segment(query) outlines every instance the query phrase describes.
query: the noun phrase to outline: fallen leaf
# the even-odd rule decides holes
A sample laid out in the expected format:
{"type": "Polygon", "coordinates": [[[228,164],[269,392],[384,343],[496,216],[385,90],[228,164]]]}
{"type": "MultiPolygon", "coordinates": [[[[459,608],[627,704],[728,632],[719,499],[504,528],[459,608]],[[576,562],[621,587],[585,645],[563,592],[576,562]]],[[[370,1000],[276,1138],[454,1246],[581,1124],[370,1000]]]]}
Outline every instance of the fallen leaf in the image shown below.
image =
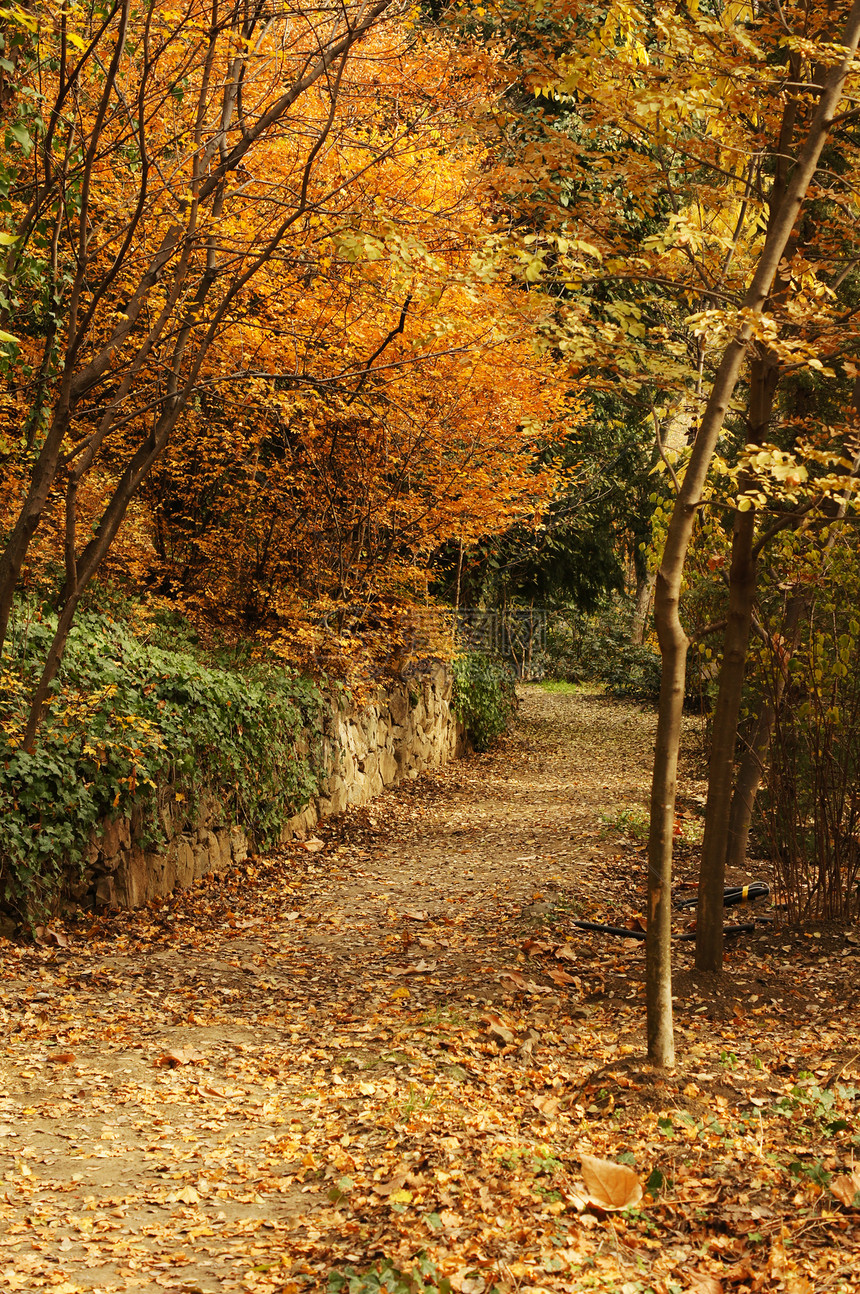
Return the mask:
{"type": "Polygon", "coordinates": [[[168,1203],[173,1203],[180,1202],[190,1204],[194,1204],[199,1202],[200,1196],[197,1191],[193,1186],[187,1185],[178,1190],[171,1192],[166,1198],[168,1203]]]}
{"type": "Polygon", "coordinates": [[[197,1091],[202,1095],[212,1097],[222,1100],[228,1099],[228,1092],[220,1088],[210,1084],[198,1084],[197,1091]]]}
{"type": "Polygon", "coordinates": [[[535,1097],[532,1103],[534,1107],[538,1110],[548,1119],[553,1119],[557,1114],[560,1104],[559,1098],[553,1097],[535,1097]]]}
{"type": "Polygon", "coordinates": [[[523,951],[534,957],[552,950],[552,945],[542,941],[538,941],[528,937],[521,945],[523,951]]]}
{"type": "Polygon", "coordinates": [[[417,909],[415,910],[407,910],[402,913],[403,916],[411,920],[420,921],[424,921],[429,920],[429,912],[417,909]]]}
{"type": "Polygon", "coordinates": [[[451,1288],[461,1294],[483,1294],[487,1287],[485,1279],[474,1271],[472,1267],[465,1266],[461,1268],[449,1278],[451,1288]]]}
{"type": "Polygon", "coordinates": [[[388,973],[392,976],[400,976],[426,973],[430,973],[436,969],[437,963],[422,960],[407,967],[395,967],[390,969],[388,973]]]}
{"type": "Polygon", "coordinates": [[[546,973],[551,980],[556,984],[560,986],[568,984],[576,984],[579,982],[577,978],[560,969],[549,969],[546,973]]]}
{"type": "Polygon", "coordinates": [[[577,960],[577,952],[568,944],[564,944],[555,949],[554,955],[557,959],[572,960],[577,960]]]}
{"type": "Polygon", "coordinates": [[[689,1276],[690,1283],[689,1288],[692,1294],[724,1294],[724,1286],[720,1280],[708,1274],[692,1272],[689,1276]]]}
{"type": "Polygon", "coordinates": [[[316,837],[309,837],[306,841],[302,842],[302,846],[307,852],[316,853],[324,849],[325,847],[325,842],[316,837]]]}
{"type": "Polygon", "coordinates": [[[543,985],[539,985],[532,981],[527,981],[525,985],[526,992],[533,995],[542,995],[551,994],[553,990],[549,986],[543,985]]]}
{"type": "Polygon", "coordinates": [[[525,1056],[529,1055],[533,1052],[535,1045],[540,1039],[540,1035],[535,1029],[530,1029],[525,1039],[520,1047],[520,1054],[525,1056]]]}
{"type": "Polygon", "coordinates": [[[174,1067],[187,1064],[195,1063],[205,1060],[205,1056],[190,1045],[165,1052],[155,1062],[156,1066],[169,1066],[174,1067]]]}
{"type": "Polygon", "coordinates": [[[75,1053],[68,1051],[49,1054],[48,1059],[50,1063],[61,1064],[65,1064],[73,1062],[76,1058],[75,1053]]]}
{"type": "Polygon", "coordinates": [[[374,1184],[372,1188],[375,1194],[385,1197],[391,1196],[402,1190],[407,1180],[408,1174],[408,1169],[402,1169],[395,1174],[388,1182],[382,1182],[374,1184]]]}
{"type": "Polygon", "coordinates": [[[831,1180],[829,1190],[845,1207],[860,1207],[860,1169],[855,1169],[850,1175],[842,1174],[835,1177],[831,1180]]]}
{"type": "Polygon", "coordinates": [[[589,1195],[590,1202],[608,1210],[620,1210],[636,1204],[641,1200],[643,1192],[638,1176],[629,1167],[583,1154],[581,1158],[581,1170],[589,1195]]]}
{"type": "Polygon", "coordinates": [[[48,927],[39,926],[34,929],[34,942],[42,946],[48,946],[52,944],[62,947],[69,947],[69,940],[65,935],[48,927]]]}

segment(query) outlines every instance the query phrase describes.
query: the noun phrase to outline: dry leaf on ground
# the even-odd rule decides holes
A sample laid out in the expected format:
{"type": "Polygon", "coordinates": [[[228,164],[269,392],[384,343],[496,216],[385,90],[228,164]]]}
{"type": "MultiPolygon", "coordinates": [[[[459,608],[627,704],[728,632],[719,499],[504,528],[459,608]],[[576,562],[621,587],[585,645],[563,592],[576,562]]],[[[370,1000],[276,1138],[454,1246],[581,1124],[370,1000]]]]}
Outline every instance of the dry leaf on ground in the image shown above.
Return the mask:
{"type": "Polygon", "coordinates": [[[633,1206],[641,1200],[643,1193],[641,1184],[636,1173],[626,1166],[584,1154],[581,1158],[581,1171],[592,1202],[607,1210],[618,1210],[633,1206]]]}

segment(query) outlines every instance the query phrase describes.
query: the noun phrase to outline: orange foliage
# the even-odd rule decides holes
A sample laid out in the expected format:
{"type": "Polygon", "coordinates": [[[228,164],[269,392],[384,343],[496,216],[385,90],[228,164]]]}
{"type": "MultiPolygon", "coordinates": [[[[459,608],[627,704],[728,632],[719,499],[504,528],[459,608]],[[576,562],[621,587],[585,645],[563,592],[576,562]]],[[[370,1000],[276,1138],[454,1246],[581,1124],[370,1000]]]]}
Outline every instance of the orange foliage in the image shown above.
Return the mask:
{"type": "MultiPolygon", "coordinates": [[[[479,78],[465,78],[445,43],[406,18],[380,20],[350,57],[336,60],[257,136],[240,163],[227,170],[234,149],[270,115],[285,86],[297,86],[314,53],[310,21],[299,9],[243,36],[237,6],[224,6],[224,27],[213,37],[209,4],[185,0],[175,8],[129,19],[143,55],[125,59],[88,175],[91,273],[80,283],[76,313],[63,316],[57,341],[77,344],[76,374],[103,363],[96,379],[72,405],[63,442],[66,458],[27,561],[32,575],[59,564],[71,506],[74,534],[91,534],[129,465],[170,414],[170,429],[140,477],[151,521],[133,500],[124,547],[115,539],[106,568],[169,593],[197,618],[268,635],[294,620],[314,620],[313,606],[384,605],[422,598],[428,559],[441,542],[457,537],[465,543],[539,516],[554,489],[551,474],[537,466],[536,452],[581,416],[536,340],[545,329],[548,299],[515,283],[477,196],[488,162],[461,127],[477,111],[479,78]],[[238,58],[243,66],[240,94],[224,98],[238,58]]],[[[103,74],[92,59],[82,65],[75,87],[84,141],[98,111],[103,74]]],[[[7,386],[8,433],[33,417],[33,386],[7,386]]],[[[26,460],[15,454],[7,461],[6,500],[17,505],[30,482],[26,460]]],[[[21,354],[37,372],[46,349],[39,335],[21,338],[21,354]]]]}

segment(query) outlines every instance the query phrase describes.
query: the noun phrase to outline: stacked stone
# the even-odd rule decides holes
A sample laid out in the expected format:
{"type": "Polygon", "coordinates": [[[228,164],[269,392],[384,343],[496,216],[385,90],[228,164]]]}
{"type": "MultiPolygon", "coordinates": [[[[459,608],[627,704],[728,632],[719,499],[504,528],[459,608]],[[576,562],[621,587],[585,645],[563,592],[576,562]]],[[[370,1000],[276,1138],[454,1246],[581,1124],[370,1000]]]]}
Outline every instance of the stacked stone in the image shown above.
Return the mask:
{"type": "MultiPolygon", "coordinates": [[[[463,754],[465,743],[463,729],[451,707],[451,671],[441,662],[432,662],[423,674],[378,690],[375,699],[361,709],[333,694],[329,734],[325,737],[320,795],[285,824],[282,840],[305,836],[321,818],[341,813],[349,806],[366,804],[388,787],[463,754]]],[[[222,804],[210,796],[200,800],[189,826],[187,805],[176,802],[166,790],[161,797],[160,817],[165,843],[157,850],[145,847],[145,823],[133,814],[131,819],[106,820],[93,835],[83,875],[66,887],[67,906],[134,908],[245,861],[251,844],[241,828],[227,820],[222,804]]]]}

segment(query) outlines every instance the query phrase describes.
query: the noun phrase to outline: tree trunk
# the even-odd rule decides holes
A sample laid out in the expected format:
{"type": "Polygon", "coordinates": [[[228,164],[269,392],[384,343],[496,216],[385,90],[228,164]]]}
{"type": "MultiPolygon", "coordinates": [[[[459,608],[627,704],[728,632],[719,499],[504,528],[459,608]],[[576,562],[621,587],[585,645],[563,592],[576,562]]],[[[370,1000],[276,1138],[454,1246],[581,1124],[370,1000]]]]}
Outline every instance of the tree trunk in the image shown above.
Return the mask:
{"type": "MultiPolygon", "coordinates": [[[[756,511],[751,506],[746,512],[735,512],[729,580],[729,604],[713,723],[705,823],[700,866],[696,934],[696,969],[715,971],[722,969],[725,872],[737,734],[756,587],[757,562],[754,550],[756,511]]],[[[750,383],[749,443],[761,444],[771,421],[779,374],[776,358],[766,353],[753,360],[750,383]]],[[[738,488],[740,495],[750,482],[741,477],[738,488]]]]}
{"type": "Polygon", "coordinates": [[[726,837],[732,793],[735,748],[756,583],[756,563],[752,552],[755,527],[755,510],[735,513],[732,547],[729,606],[712,731],[707,802],[698,894],[696,953],[696,967],[701,970],[719,970],[722,966],[726,837]]]}
{"type": "MultiPolygon", "coordinates": [[[[717,443],[751,339],[751,324],[745,320],[723,354],[674,506],[656,584],[655,623],[663,657],[663,665],[651,800],[651,819],[648,849],[648,930],[646,942],[646,988],[648,1056],[654,1064],[665,1066],[674,1064],[671,992],[670,896],[676,779],[684,693],[687,640],[677,611],[685,561],[697,511],[717,443]]],[[[771,223],[757,269],[742,304],[745,315],[762,313],[841,98],[842,87],[860,37],[860,0],[854,0],[843,40],[847,53],[829,75],[820,98],[805,143],[784,196],[771,223]]]]}
{"type": "Polygon", "coordinates": [[[773,693],[762,704],[750,739],[740,760],[731,801],[726,838],[725,867],[743,867],[746,860],[749,836],[755,799],[763,779],[764,769],[776,718],[788,679],[788,664],[799,642],[802,614],[809,606],[808,594],[794,596],[789,602],[782,628],[782,643],[778,650],[779,655],[778,666],[774,679],[773,693]]]}
{"type": "MultiPolygon", "coordinates": [[[[790,661],[800,641],[804,621],[812,604],[812,594],[806,589],[789,599],[782,625],[772,694],[762,704],[752,734],[739,764],[730,809],[726,845],[726,867],[742,867],[745,863],[755,800],[764,775],[765,764],[776,719],[788,681],[790,661]]],[[[853,490],[848,488],[840,501],[835,522],[841,521],[845,517],[853,490]]],[[[831,526],[823,551],[823,556],[835,545],[838,529],[835,523],[831,526]]],[[[855,383],[853,402],[856,411],[860,412],[860,377],[855,383]]],[[[860,472],[860,453],[852,464],[852,476],[860,472]]]]}
{"type": "Polygon", "coordinates": [[[631,621],[630,636],[630,642],[634,645],[643,645],[645,636],[645,631],[655,578],[654,574],[647,574],[638,578],[634,607],[631,621]]]}

